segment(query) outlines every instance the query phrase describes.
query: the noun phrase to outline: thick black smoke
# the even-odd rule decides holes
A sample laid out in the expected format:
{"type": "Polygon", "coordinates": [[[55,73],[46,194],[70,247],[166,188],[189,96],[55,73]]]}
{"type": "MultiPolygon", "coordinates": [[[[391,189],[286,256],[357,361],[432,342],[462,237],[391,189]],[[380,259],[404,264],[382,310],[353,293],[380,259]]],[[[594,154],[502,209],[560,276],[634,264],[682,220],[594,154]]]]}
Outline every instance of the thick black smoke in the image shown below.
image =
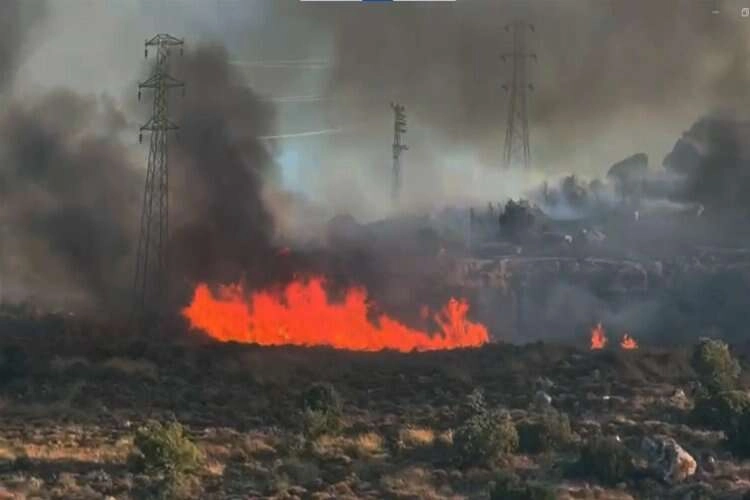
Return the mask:
{"type": "MultiPolygon", "coordinates": [[[[63,296],[85,295],[88,304],[108,306],[115,297],[125,300],[132,279],[145,172],[145,147],[135,148],[124,138],[136,136],[131,124],[111,100],[80,95],[72,91],[58,90],[39,97],[13,100],[0,116],[0,168],[5,228],[3,255],[5,287],[12,289],[14,298],[48,296],[50,304],[66,305],[63,296]]],[[[171,73],[189,83],[186,97],[170,97],[170,115],[180,126],[180,136],[170,138],[170,263],[183,296],[196,281],[233,282],[244,277],[256,281],[272,274],[274,223],[262,200],[263,179],[273,174],[273,164],[258,136],[268,134],[273,129],[273,109],[261,102],[230,67],[225,49],[214,45],[187,51],[182,59],[173,53],[171,73]]]]}
{"type": "Polygon", "coordinates": [[[131,236],[136,214],[131,208],[136,207],[140,177],[129,164],[127,148],[120,143],[117,135],[125,126],[125,119],[111,102],[60,90],[34,100],[12,103],[0,116],[0,174],[2,178],[3,214],[6,233],[3,239],[4,280],[10,294],[22,296],[31,291],[23,288],[30,285],[34,295],[59,294],[58,306],[65,293],[86,292],[101,301],[109,297],[113,286],[121,278],[121,260],[128,255],[132,244],[131,236]]]}
{"type": "Polygon", "coordinates": [[[273,172],[273,163],[268,151],[257,137],[271,133],[274,123],[274,110],[269,104],[261,101],[229,64],[227,52],[221,46],[206,46],[185,53],[183,58],[174,57],[173,74],[188,82],[186,97],[174,99],[174,118],[180,125],[180,137],[173,143],[172,170],[175,183],[174,210],[175,218],[172,248],[179,280],[187,284],[201,281],[228,283],[244,277],[250,280],[260,279],[268,270],[269,260],[273,255],[271,241],[274,234],[274,222],[262,199],[263,183],[273,172]]]}
{"type": "Polygon", "coordinates": [[[664,161],[664,167],[676,180],[671,196],[678,201],[696,203],[704,206],[707,217],[718,216],[738,219],[745,218],[750,212],[750,202],[747,195],[750,184],[750,150],[747,145],[750,140],[750,125],[746,122],[724,117],[707,117],[695,123],[675,145],[664,161]]]}

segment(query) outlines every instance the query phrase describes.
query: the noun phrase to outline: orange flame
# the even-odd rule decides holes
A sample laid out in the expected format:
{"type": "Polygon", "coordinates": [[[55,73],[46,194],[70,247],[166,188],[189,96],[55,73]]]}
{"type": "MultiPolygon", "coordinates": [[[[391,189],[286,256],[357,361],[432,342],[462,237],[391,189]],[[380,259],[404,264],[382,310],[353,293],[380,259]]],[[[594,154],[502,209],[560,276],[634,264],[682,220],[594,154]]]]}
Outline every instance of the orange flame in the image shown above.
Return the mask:
{"type": "Polygon", "coordinates": [[[626,333],[625,333],[620,344],[623,349],[629,350],[636,349],[638,348],[638,344],[635,339],[631,337],[626,333]]]}
{"type": "Polygon", "coordinates": [[[308,280],[296,280],[288,285],[280,292],[260,291],[247,295],[240,285],[221,286],[215,295],[205,283],[196,287],[191,303],[182,312],[192,328],[201,330],[217,340],[271,345],[328,346],[348,350],[371,351],[390,349],[406,352],[414,350],[423,351],[481,346],[489,341],[488,331],[483,325],[469,321],[467,317],[469,306],[467,301],[452,299],[433,317],[440,331],[431,335],[408,327],[383,313],[372,323],[368,318],[367,292],[362,288],[350,288],[341,303],[329,302],[322,277],[315,277],[308,280]]]}
{"type": "Polygon", "coordinates": [[[591,333],[591,349],[594,350],[602,349],[607,345],[607,340],[604,329],[601,323],[598,323],[596,327],[592,328],[591,333]]]}

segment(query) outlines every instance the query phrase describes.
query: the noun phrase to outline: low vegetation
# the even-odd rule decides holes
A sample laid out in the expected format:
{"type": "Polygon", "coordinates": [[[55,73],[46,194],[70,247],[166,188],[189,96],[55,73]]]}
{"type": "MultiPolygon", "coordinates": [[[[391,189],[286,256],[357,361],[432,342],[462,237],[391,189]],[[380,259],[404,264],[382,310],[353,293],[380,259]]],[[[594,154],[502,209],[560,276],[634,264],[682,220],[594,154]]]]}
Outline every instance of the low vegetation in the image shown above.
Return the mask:
{"type": "Polygon", "coordinates": [[[605,484],[615,485],[628,479],[633,473],[635,469],[632,453],[617,438],[597,436],[585,442],[580,451],[580,456],[578,461],[574,466],[573,470],[575,474],[594,478],[605,484]]]}
{"type": "Polygon", "coordinates": [[[514,452],[518,448],[519,438],[516,428],[509,415],[500,411],[488,409],[481,392],[475,391],[468,397],[464,407],[465,420],[456,428],[453,434],[453,446],[456,460],[461,466],[478,465],[491,465],[504,455],[514,452]]]}
{"type": "Polygon", "coordinates": [[[200,450],[186,434],[182,425],[177,422],[163,423],[156,421],[150,421],[136,431],[134,439],[134,450],[129,460],[132,469],[137,472],[143,472],[155,478],[158,482],[162,495],[168,497],[181,497],[190,495],[192,475],[197,472],[203,461],[203,456],[200,450]]]}
{"type": "Polygon", "coordinates": [[[341,429],[342,401],[338,393],[331,384],[323,383],[317,383],[312,385],[303,393],[301,405],[303,433],[310,438],[315,438],[328,433],[336,433],[341,429]]]}
{"type": "Polygon", "coordinates": [[[554,410],[545,411],[539,418],[527,420],[518,425],[519,441],[519,450],[525,453],[536,453],[547,452],[555,450],[563,450],[569,447],[575,440],[575,436],[571,428],[570,419],[566,414],[558,412],[554,410]]]}
{"type": "Polygon", "coordinates": [[[725,342],[714,339],[702,339],[695,347],[692,357],[691,364],[698,376],[700,382],[711,395],[735,389],[740,372],[740,366],[738,362],[732,355],[728,346],[725,342]]]}
{"type": "Polygon", "coordinates": [[[490,500],[556,500],[557,496],[554,489],[544,485],[531,483],[520,479],[515,474],[502,474],[495,480],[494,485],[490,491],[490,500]]]}
{"type": "Polygon", "coordinates": [[[115,348],[92,355],[81,349],[50,348],[46,358],[38,346],[20,345],[15,349],[29,353],[9,383],[0,384],[0,498],[195,498],[214,500],[233,498],[461,498],[527,500],[579,498],[683,498],[700,486],[712,498],[740,498],[750,477],[750,467],[740,460],[750,448],[750,412],[741,377],[734,379],[733,389],[709,392],[720,384],[700,384],[703,400],[685,385],[692,375],[718,373],[720,369],[693,370],[690,353],[680,350],[651,352],[646,348],[620,355],[545,344],[518,346],[491,345],[477,350],[417,354],[337,352],[323,349],[262,349],[256,346],[216,345],[189,348],[175,356],[169,346],[149,347],[144,355],[115,348]],[[646,459],[645,438],[670,437],[697,461],[699,475],[669,485],[646,459]],[[539,405],[534,379],[551,396],[551,404],[539,405]],[[693,416],[705,411],[704,425],[683,416],[694,403],[693,416]],[[644,377],[626,378],[628,373],[643,373],[644,377]],[[721,432],[706,428],[711,421],[721,432]]]}

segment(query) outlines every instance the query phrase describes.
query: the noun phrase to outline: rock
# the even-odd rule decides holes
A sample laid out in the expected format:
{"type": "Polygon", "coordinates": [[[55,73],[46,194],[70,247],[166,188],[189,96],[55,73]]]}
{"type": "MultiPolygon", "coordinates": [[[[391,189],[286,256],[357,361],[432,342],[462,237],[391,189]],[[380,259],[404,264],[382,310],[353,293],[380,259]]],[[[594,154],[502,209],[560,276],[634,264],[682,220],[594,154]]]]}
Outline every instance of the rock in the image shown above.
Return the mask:
{"type": "Polygon", "coordinates": [[[701,464],[701,468],[707,472],[714,472],[716,468],[716,459],[711,453],[706,453],[703,457],[701,464]]]}
{"type": "Polygon", "coordinates": [[[672,438],[665,436],[656,436],[652,438],[646,437],[643,439],[641,447],[646,456],[649,470],[666,482],[672,484],[681,482],[696,473],[697,464],[696,460],[688,453],[672,438]]]}
{"type": "Polygon", "coordinates": [[[545,409],[550,407],[552,403],[552,398],[545,392],[540,390],[536,394],[534,398],[534,403],[537,408],[541,409],[545,409]]]}
{"type": "Polygon", "coordinates": [[[549,391],[555,387],[555,383],[548,378],[546,377],[538,377],[536,381],[536,383],[540,390],[545,391],[549,391]]]}
{"type": "Polygon", "coordinates": [[[688,407],[690,403],[688,398],[683,389],[678,389],[671,395],[670,400],[671,404],[679,408],[684,409],[688,407]]]}

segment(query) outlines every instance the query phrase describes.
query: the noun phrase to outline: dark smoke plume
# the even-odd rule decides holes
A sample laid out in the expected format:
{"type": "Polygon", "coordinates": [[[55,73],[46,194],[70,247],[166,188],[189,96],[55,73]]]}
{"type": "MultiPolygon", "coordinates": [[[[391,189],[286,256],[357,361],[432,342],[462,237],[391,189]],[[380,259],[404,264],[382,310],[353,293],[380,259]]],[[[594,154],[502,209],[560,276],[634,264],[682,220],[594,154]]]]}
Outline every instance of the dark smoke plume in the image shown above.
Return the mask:
{"type": "Polygon", "coordinates": [[[172,73],[188,82],[186,98],[174,100],[175,118],[180,125],[180,138],[174,143],[173,174],[175,181],[174,211],[176,217],[172,244],[179,278],[186,283],[201,281],[228,283],[234,282],[244,276],[251,280],[258,279],[268,270],[268,262],[273,252],[271,242],[274,232],[273,220],[262,199],[263,180],[273,173],[273,163],[267,150],[257,137],[268,134],[273,130],[274,118],[273,108],[259,99],[229,64],[226,51],[220,46],[206,46],[187,52],[183,58],[175,58],[172,73]]]}
{"type": "Polygon", "coordinates": [[[118,141],[118,132],[125,127],[125,119],[110,101],[96,99],[61,90],[29,102],[13,102],[0,117],[0,148],[3,206],[6,229],[3,244],[5,271],[28,284],[43,286],[34,293],[45,293],[43,289],[88,292],[99,300],[106,299],[113,285],[122,277],[119,266],[121,259],[129,254],[138,190],[140,178],[128,162],[128,150],[118,141]]]}

